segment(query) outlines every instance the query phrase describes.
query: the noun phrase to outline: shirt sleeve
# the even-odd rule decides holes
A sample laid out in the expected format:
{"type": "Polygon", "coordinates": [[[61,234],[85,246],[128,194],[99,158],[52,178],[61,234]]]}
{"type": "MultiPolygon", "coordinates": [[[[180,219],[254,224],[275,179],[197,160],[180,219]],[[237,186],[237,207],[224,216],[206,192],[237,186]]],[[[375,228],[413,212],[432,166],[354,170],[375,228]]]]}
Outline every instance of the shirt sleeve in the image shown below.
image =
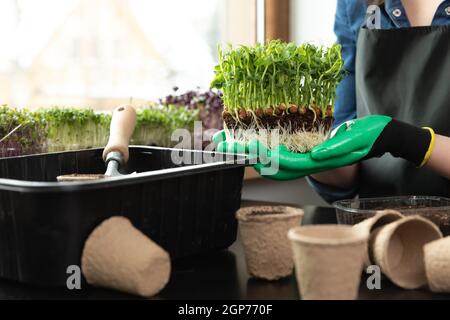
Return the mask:
{"type": "Polygon", "coordinates": [[[347,74],[337,87],[334,115],[335,119],[333,127],[336,127],[346,121],[356,118],[356,99],[355,76],[356,39],[357,35],[352,26],[349,17],[348,11],[349,9],[348,0],[337,0],[337,7],[334,28],[338,43],[342,46],[342,57],[344,61],[344,67],[347,74]]]}
{"type": "Polygon", "coordinates": [[[306,180],[313,190],[317,192],[326,202],[331,203],[339,200],[350,199],[354,198],[358,194],[358,190],[357,186],[349,189],[343,189],[335,187],[329,186],[319,182],[311,177],[306,177],[306,180]]]}
{"type": "MultiPolygon", "coordinates": [[[[338,0],[335,21],[334,30],[337,37],[337,41],[342,47],[342,55],[344,62],[344,67],[347,73],[345,77],[338,86],[337,91],[334,114],[335,118],[333,126],[334,128],[346,121],[356,118],[356,103],[355,72],[356,42],[357,35],[355,31],[351,29],[351,24],[349,20],[348,9],[348,0],[338,0]]],[[[353,198],[357,193],[357,187],[349,189],[342,189],[322,184],[311,177],[307,177],[308,184],[326,201],[330,203],[340,200],[353,198]]]]}

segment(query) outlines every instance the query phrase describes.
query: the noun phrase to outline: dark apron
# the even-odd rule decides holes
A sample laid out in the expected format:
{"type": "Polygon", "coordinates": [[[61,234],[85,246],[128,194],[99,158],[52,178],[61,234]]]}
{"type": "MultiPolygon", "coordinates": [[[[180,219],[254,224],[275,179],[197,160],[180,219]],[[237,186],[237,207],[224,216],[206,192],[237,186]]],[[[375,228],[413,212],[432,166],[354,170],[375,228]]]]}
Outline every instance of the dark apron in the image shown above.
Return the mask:
{"type": "MultiPolygon", "coordinates": [[[[358,117],[374,114],[387,115],[399,120],[421,127],[432,127],[438,134],[450,136],[450,26],[425,27],[379,30],[360,29],[357,46],[356,71],[357,111],[358,117]]],[[[380,158],[368,160],[362,163],[360,179],[360,197],[368,197],[406,195],[419,195],[450,196],[450,181],[426,168],[418,169],[413,165],[402,159],[397,159],[388,154],[380,158]]]]}

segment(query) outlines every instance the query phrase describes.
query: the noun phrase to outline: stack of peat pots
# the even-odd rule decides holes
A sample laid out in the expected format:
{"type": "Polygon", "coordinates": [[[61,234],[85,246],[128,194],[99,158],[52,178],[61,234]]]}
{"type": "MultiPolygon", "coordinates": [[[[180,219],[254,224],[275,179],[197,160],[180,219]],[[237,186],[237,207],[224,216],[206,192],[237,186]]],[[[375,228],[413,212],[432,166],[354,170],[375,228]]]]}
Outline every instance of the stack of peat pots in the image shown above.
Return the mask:
{"type": "Polygon", "coordinates": [[[404,289],[417,289],[427,285],[433,292],[450,292],[450,237],[442,239],[442,233],[435,224],[419,216],[404,217],[401,213],[391,210],[382,211],[355,226],[339,225],[319,225],[301,226],[303,210],[295,208],[277,206],[273,207],[250,207],[239,210],[237,214],[240,234],[244,248],[248,272],[250,276],[268,280],[277,280],[291,275],[294,268],[297,280],[300,298],[310,300],[348,300],[357,299],[363,268],[372,265],[378,265],[383,274],[395,284],[404,289]]]}

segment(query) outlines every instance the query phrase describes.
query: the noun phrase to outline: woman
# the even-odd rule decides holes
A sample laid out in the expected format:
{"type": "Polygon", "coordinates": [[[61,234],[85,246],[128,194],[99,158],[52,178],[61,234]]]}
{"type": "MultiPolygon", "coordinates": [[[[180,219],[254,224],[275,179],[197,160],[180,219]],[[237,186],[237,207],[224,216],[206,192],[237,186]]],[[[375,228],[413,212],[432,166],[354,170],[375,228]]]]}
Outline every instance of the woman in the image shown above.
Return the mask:
{"type": "MultiPolygon", "coordinates": [[[[301,155],[288,152],[285,148],[280,148],[280,172],[272,178],[279,179],[292,179],[310,175],[309,182],[329,202],[358,195],[362,197],[420,194],[450,196],[450,93],[450,0],[396,0],[374,1],[338,0],[335,28],[338,41],[344,49],[342,53],[348,74],[338,87],[335,110],[336,126],[340,125],[329,140],[313,149],[310,153],[301,155]],[[366,15],[369,5],[378,5],[375,11],[372,6],[369,11],[376,13],[374,17],[380,20],[373,24],[373,17],[366,15]],[[372,29],[377,23],[381,29],[372,29]]],[[[256,168],[263,168],[260,163],[256,168]]]]}

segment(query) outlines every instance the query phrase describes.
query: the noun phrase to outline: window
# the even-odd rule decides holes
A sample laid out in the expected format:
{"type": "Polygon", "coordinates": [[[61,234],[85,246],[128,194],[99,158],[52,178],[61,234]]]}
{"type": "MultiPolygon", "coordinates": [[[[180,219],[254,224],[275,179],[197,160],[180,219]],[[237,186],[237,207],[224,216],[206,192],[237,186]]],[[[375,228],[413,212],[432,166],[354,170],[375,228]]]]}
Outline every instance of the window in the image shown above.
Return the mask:
{"type": "Polygon", "coordinates": [[[131,97],[136,101],[155,100],[168,94],[175,85],[185,91],[199,87],[207,88],[213,76],[213,69],[217,62],[217,44],[229,42],[238,43],[253,43],[255,39],[255,0],[169,0],[159,1],[137,0],[1,0],[0,5],[0,40],[2,44],[0,55],[0,104],[34,107],[54,105],[77,106],[89,106],[99,109],[109,109],[120,103],[128,102],[131,97]]]}
{"type": "Polygon", "coordinates": [[[291,23],[291,40],[298,43],[307,42],[312,42],[318,44],[329,45],[335,42],[336,40],[333,29],[337,0],[291,0],[290,6],[291,10],[290,17],[291,23]]]}

